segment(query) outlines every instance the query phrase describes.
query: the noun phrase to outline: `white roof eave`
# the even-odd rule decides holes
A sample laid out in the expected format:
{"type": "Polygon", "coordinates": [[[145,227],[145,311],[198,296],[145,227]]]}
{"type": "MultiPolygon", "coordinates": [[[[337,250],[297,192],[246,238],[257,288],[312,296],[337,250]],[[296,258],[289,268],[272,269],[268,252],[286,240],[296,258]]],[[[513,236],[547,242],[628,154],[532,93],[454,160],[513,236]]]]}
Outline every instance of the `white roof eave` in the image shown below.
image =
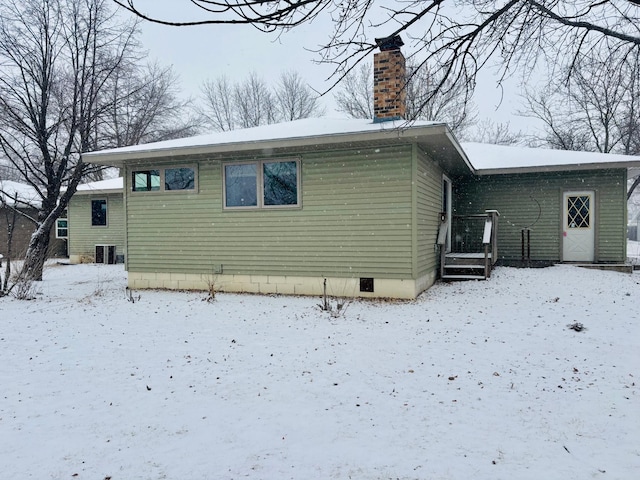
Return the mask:
{"type": "Polygon", "coordinates": [[[121,193],[123,190],[122,186],[121,188],[99,189],[76,190],[75,195],[101,195],[114,194],[121,193]]]}
{"type": "Polygon", "coordinates": [[[605,162],[593,163],[571,164],[546,165],[493,168],[477,169],[475,173],[479,176],[534,173],[556,172],[571,171],[599,170],[604,169],[628,169],[640,166],[640,160],[631,159],[627,162],[605,162]]]}
{"type": "MultiPolygon", "coordinates": [[[[263,151],[267,152],[279,149],[319,147],[330,145],[336,145],[374,141],[419,140],[434,135],[448,135],[448,127],[444,124],[432,124],[432,125],[371,131],[351,132],[279,139],[248,141],[200,145],[183,145],[175,147],[154,147],[152,143],[147,150],[142,145],[133,150],[119,149],[83,153],[83,159],[89,163],[120,167],[126,162],[140,162],[155,159],[184,156],[192,156],[257,151],[263,151]]],[[[464,155],[465,162],[469,162],[464,155]]]]}

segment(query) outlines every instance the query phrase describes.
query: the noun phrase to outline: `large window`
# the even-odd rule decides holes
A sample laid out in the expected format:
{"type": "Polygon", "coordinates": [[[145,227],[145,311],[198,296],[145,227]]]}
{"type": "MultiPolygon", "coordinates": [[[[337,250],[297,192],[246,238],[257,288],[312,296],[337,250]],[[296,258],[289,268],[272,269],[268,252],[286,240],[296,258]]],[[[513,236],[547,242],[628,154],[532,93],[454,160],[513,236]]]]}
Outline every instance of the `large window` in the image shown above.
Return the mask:
{"type": "Polygon", "coordinates": [[[107,203],[106,199],[96,199],[91,201],[91,226],[107,226],[107,203]]]}
{"type": "Polygon", "coordinates": [[[192,166],[187,166],[183,167],[171,167],[143,170],[136,170],[132,172],[132,192],[139,192],[182,191],[194,191],[196,188],[196,168],[192,166]]]}
{"type": "Polygon", "coordinates": [[[298,206],[300,202],[299,191],[299,173],[300,165],[298,160],[278,161],[263,161],[228,164],[224,164],[224,208],[273,208],[298,206]]]}

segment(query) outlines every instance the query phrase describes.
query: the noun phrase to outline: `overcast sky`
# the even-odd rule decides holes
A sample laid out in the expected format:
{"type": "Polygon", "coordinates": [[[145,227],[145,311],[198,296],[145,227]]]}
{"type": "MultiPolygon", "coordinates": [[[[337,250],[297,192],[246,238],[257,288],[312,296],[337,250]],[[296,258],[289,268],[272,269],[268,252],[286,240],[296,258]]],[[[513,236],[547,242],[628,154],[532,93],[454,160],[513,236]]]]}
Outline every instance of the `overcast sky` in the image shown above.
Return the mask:
{"type": "MultiPolygon", "coordinates": [[[[242,80],[253,70],[270,84],[275,84],[281,72],[294,69],[317,91],[324,92],[331,86],[332,66],[318,64],[319,54],[315,52],[323,42],[327,42],[331,27],[330,20],[324,17],[279,35],[262,33],[250,26],[222,26],[172,27],[142,22],[142,41],[149,54],[150,60],[157,59],[162,65],[172,65],[180,77],[184,93],[197,97],[202,82],[224,74],[232,81],[242,80]]],[[[514,115],[520,104],[518,83],[516,79],[509,81],[503,96],[496,86],[496,79],[487,71],[480,79],[474,100],[479,110],[479,119],[489,117],[496,122],[510,122],[513,130],[526,129],[530,121],[514,115]]],[[[146,12],[160,17],[181,20],[203,17],[203,12],[188,9],[189,3],[185,0],[138,0],[136,5],[142,8],[146,6],[146,12]]],[[[329,92],[321,100],[326,107],[326,116],[342,116],[334,110],[333,94],[329,92]]],[[[388,35],[387,31],[372,31],[372,37],[388,35]]],[[[405,44],[405,54],[409,53],[405,44]]]]}

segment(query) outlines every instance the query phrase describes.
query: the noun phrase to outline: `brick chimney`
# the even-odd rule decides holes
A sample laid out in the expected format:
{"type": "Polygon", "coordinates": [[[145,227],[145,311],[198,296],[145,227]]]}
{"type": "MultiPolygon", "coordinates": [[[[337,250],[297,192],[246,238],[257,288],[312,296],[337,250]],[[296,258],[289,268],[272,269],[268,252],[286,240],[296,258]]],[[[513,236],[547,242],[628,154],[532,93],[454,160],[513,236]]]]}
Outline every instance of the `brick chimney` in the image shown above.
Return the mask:
{"type": "Polygon", "coordinates": [[[373,84],[374,108],[374,123],[390,120],[404,119],[406,114],[406,92],[405,88],[406,73],[405,58],[399,48],[404,44],[399,35],[374,40],[381,50],[374,55],[374,62],[373,66],[374,72],[373,84]]]}

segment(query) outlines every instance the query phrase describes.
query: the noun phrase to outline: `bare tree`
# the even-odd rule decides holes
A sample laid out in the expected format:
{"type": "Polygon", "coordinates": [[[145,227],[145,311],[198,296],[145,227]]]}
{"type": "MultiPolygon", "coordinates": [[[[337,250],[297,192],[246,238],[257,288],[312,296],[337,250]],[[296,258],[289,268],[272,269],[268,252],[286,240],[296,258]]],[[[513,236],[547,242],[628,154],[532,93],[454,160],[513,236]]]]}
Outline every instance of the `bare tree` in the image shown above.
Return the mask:
{"type": "Polygon", "coordinates": [[[463,140],[472,142],[496,144],[499,145],[514,145],[520,143],[524,140],[524,134],[520,131],[515,132],[511,130],[509,122],[503,123],[497,123],[490,119],[486,119],[475,124],[473,131],[464,135],[463,140]]]}
{"type": "MultiPolygon", "coordinates": [[[[406,93],[407,105],[407,119],[416,120],[441,121],[446,122],[453,131],[460,133],[475,122],[475,107],[467,96],[468,92],[463,85],[452,85],[439,92],[433,92],[441,82],[424,67],[419,68],[409,64],[407,71],[406,93]]],[[[370,63],[363,63],[355,70],[347,74],[337,89],[334,97],[339,111],[343,112],[353,118],[373,118],[373,71],[370,63]]]]}
{"type": "Polygon", "coordinates": [[[197,113],[202,117],[204,124],[217,131],[227,131],[235,129],[234,109],[233,98],[233,89],[226,76],[220,76],[213,80],[209,80],[205,81],[201,88],[203,96],[203,102],[198,104],[196,108],[197,113]]]}
{"type": "Polygon", "coordinates": [[[469,91],[465,85],[443,82],[424,65],[419,67],[410,65],[407,72],[406,96],[407,100],[407,118],[412,119],[420,119],[432,121],[445,121],[453,131],[460,134],[476,122],[476,107],[471,101],[469,91]]]}
{"type": "Polygon", "coordinates": [[[104,96],[105,112],[100,131],[100,137],[96,136],[92,149],[96,150],[101,148],[125,146],[184,137],[195,134],[197,130],[197,123],[195,119],[187,117],[186,113],[190,102],[179,99],[179,78],[170,67],[163,67],[155,62],[146,66],[130,65],[126,68],[118,69],[110,80],[104,96]]]}
{"type": "MultiPolygon", "coordinates": [[[[574,66],[572,75],[559,78],[552,78],[544,89],[537,93],[527,92],[525,96],[525,107],[521,114],[541,120],[544,127],[543,133],[532,138],[535,144],[568,150],[595,151],[605,153],[640,154],[640,118],[640,52],[633,55],[626,54],[620,59],[621,52],[614,50],[605,50],[598,52],[591,52],[591,56],[580,59],[574,66]]],[[[640,180],[630,187],[628,194],[630,196],[640,180]]]]}
{"type": "Polygon", "coordinates": [[[274,87],[270,87],[256,72],[252,72],[247,78],[240,82],[233,84],[224,75],[205,82],[201,88],[203,98],[196,110],[208,127],[218,131],[225,131],[305,118],[322,114],[323,110],[318,101],[318,96],[307,86],[297,72],[285,72],[280,75],[279,83],[274,87]]]}
{"type": "Polygon", "coordinates": [[[268,124],[276,123],[276,108],[273,94],[267,85],[265,81],[253,71],[242,83],[235,85],[234,89],[235,123],[240,128],[248,128],[268,124]]]}
{"type": "Polygon", "coordinates": [[[19,172],[13,166],[10,162],[6,161],[6,163],[2,160],[1,155],[1,150],[0,153],[0,180],[6,180],[19,181],[20,177],[19,172]]]}
{"type": "Polygon", "coordinates": [[[278,85],[275,88],[276,105],[278,112],[278,119],[282,121],[289,121],[316,116],[320,116],[324,113],[324,109],[320,107],[317,94],[311,90],[298,73],[294,71],[289,71],[281,73],[278,85]]]}
{"type": "MultiPolygon", "coordinates": [[[[17,206],[19,198],[18,192],[13,192],[12,196],[0,188],[0,211],[4,216],[4,221],[6,229],[6,242],[5,249],[6,253],[4,273],[0,272],[0,297],[5,296],[9,291],[9,280],[11,276],[11,267],[13,251],[13,236],[18,216],[18,211],[17,206]]],[[[0,256],[0,269],[2,266],[2,259],[0,256]]]]}
{"type": "Polygon", "coordinates": [[[554,149],[584,151],[589,150],[589,132],[576,127],[571,119],[574,115],[562,98],[555,86],[548,86],[537,93],[525,92],[526,106],[519,114],[528,117],[532,117],[541,121],[544,126],[543,134],[535,134],[531,136],[530,143],[534,146],[544,146],[554,149]]]}
{"type": "Polygon", "coordinates": [[[362,63],[343,78],[334,96],[339,111],[344,113],[353,118],[367,118],[372,119],[374,116],[373,105],[374,107],[373,90],[373,77],[370,63],[362,63]]]}
{"type": "Polygon", "coordinates": [[[0,4],[0,152],[19,174],[21,180],[34,188],[41,200],[37,219],[37,227],[30,240],[20,277],[29,280],[40,280],[49,245],[49,233],[82,179],[99,168],[82,162],[81,152],[100,147],[117,145],[124,134],[126,141],[145,140],[154,122],[141,121],[134,115],[126,119],[127,128],[109,124],[115,112],[121,112],[134,95],[142,95],[136,102],[157,112],[157,106],[144,104],[152,97],[142,93],[152,86],[130,86],[120,89],[126,72],[135,72],[135,64],[142,56],[136,39],[137,21],[122,22],[110,7],[110,0],[5,0],[0,4]],[[121,133],[137,122],[142,124],[133,135],[121,133]]]}
{"type": "MultiPolygon", "coordinates": [[[[640,0],[594,1],[584,0],[462,0],[453,4],[440,0],[414,0],[387,2],[360,0],[346,2],[297,0],[256,2],[252,0],[182,0],[184,4],[194,5],[202,9],[202,18],[195,21],[183,21],[178,18],[160,18],[152,13],[144,14],[137,6],[141,0],[114,0],[117,4],[139,16],[160,23],[177,26],[211,24],[248,24],[264,31],[286,30],[306,24],[321,16],[329,17],[334,25],[326,43],[320,50],[321,61],[335,65],[335,84],[377,48],[371,33],[386,27],[389,36],[403,34],[420,47],[412,61],[416,66],[431,65],[437,70],[432,72],[441,81],[431,96],[455,83],[473,89],[477,72],[499,61],[501,79],[516,71],[531,71],[541,58],[553,65],[567,68],[570,75],[576,60],[606,42],[623,54],[640,50],[640,0]]],[[[146,11],[154,11],[147,6],[146,11]]]]}

